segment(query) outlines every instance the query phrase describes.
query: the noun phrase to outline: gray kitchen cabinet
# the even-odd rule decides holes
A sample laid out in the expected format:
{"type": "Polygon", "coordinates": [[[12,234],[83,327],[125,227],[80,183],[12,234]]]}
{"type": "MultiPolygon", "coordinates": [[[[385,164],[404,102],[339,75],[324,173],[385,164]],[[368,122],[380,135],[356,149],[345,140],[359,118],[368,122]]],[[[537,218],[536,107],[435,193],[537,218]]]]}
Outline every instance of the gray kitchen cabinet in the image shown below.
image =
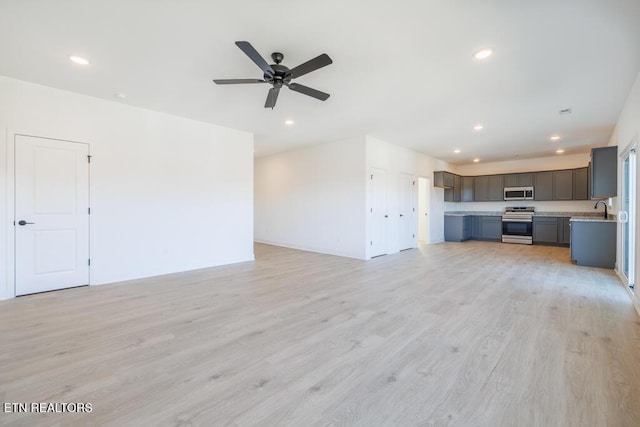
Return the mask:
{"type": "Polygon", "coordinates": [[[585,266],[613,269],[615,267],[616,253],[616,221],[571,221],[571,259],[575,260],[578,265],[585,266]]]}
{"type": "Polygon", "coordinates": [[[567,246],[570,245],[570,226],[571,222],[569,217],[557,217],[558,229],[558,244],[567,246]]]}
{"type": "Polygon", "coordinates": [[[573,185],[574,183],[573,170],[561,170],[552,172],[553,180],[553,200],[573,200],[573,185]]]}
{"type": "Polygon", "coordinates": [[[501,241],[502,233],[502,220],[500,216],[482,216],[480,220],[481,222],[481,229],[480,234],[482,240],[501,241]]]}
{"type": "Polygon", "coordinates": [[[539,172],[535,173],[534,178],[534,200],[553,200],[553,172],[548,171],[546,172],[539,172]]]}
{"type": "Polygon", "coordinates": [[[504,187],[526,187],[534,185],[534,179],[532,173],[518,173],[514,174],[510,174],[504,175],[504,187]]]}
{"type": "Polygon", "coordinates": [[[556,217],[533,217],[533,244],[558,244],[558,222],[556,217]]]}
{"type": "Polygon", "coordinates": [[[582,168],[574,169],[573,178],[573,200],[585,200],[589,199],[589,180],[588,167],[582,168]]]}
{"type": "Polygon", "coordinates": [[[471,231],[472,235],[472,239],[477,240],[483,239],[482,238],[482,217],[480,216],[472,216],[472,229],[471,231]]]}
{"type": "Polygon", "coordinates": [[[489,176],[476,176],[474,182],[474,201],[489,201],[489,176]]]}
{"type": "Polygon", "coordinates": [[[461,182],[461,202],[470,202],[474,201],[474,177],[462,177],[461,182]]]}
{"type": "Polygon", "coordinates": [[[453,185],[444,189],[444,201],[451,202],[461,202],[461,178],[459,175],[451,174],[453,177],[453,185]]]}
{"type": "Polygon", "coordinates": [[[452,242],[462,242],[471,239],[472,216],[457,216],[445,215],[444,230],[445,241],[452,242]]]}
{"type": "Polygon", "coordinates": [[[434,171],[434,187],[446,188],[450,188],[454,186],[454,174],[444,171],[434,171]]]}
{"type": "Polygon", "coordinates": [[[488,199],[491,201],[500,201],[504,200],[504,175],[490,175],[488,181],[489,188],[489,192],[488,199]]]}
{"type": "Polygon", "coordinates": [[[590,167],[591,171],[591,198],[602,198],[613,197],[617,195],[617,163],[618,157],[617,146],[605,147],[591,149],[591,162],[590,167]]]}

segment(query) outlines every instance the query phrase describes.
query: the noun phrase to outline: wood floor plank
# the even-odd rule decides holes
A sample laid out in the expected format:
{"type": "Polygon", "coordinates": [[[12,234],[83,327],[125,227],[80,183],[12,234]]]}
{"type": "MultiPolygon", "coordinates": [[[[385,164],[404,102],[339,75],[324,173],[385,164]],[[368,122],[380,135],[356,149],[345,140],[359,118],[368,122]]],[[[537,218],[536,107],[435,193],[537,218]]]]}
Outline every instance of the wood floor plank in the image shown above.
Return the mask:
{"type": "Polygon", "coordinates": [[[92,402],[91,414],[52,414],[0,413],[1,425],[102,425],[125,426],[154,425],[347,425],[640,426],[640,321],[622,284],[612,271],[574,266],[566,248],[468,242],[438,244],[364,261],[256,244],[256,261],[103,286],[93,286],[23,297],[0,303],[0,396],[4,402],[92,402]]]}

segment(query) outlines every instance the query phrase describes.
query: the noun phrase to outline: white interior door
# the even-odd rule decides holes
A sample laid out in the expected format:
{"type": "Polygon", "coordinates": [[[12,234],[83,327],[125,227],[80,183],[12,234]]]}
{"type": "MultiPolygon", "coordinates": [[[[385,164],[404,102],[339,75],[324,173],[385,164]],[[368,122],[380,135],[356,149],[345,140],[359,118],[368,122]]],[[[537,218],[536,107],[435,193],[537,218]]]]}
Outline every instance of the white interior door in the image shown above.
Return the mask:
{"type": "Polygon", "coordinates": [[[414,217],[415,209],[414,196],[415,180],[413,175],[402,173],[400,175],[400,196],[399,219],[399,249],[402,250],[409,249],[414,247],[415,232],[414,227],[414,217]]]}
{"type": "Polygon", "coordinates": [[[15,280],[16,296],[89,284],[89,181],[88,144],[17,135],[15,139],[15,258],[16,272],[15,280]]]}
{"type": "Polygon", "coordinates": [[[387,179],[385,170],[376,168],[372,168],[370,174],[370,204],[371,227],[369,239],[370,241],[370,256],[373,257],[387,254],[388,224],[387,201],[387,179]]]}

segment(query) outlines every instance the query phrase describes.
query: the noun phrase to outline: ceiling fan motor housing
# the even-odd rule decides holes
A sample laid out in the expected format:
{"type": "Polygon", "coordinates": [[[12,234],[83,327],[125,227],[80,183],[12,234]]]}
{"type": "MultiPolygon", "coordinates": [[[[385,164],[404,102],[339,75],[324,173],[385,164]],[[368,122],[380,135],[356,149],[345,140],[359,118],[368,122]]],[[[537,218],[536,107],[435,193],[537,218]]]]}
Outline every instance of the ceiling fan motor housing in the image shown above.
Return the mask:
{"type": "Polygon", "coordinates": [[[283,65],[277,63],[275,64],[271,64],[271,67],[274,71],[274,75],[272,76],[267,73],[264,74],[265,81],[272,83],[276,87],[282,87],[282,85],[290,83],[292,78],[291,73],[289,68],[283,65]]]}

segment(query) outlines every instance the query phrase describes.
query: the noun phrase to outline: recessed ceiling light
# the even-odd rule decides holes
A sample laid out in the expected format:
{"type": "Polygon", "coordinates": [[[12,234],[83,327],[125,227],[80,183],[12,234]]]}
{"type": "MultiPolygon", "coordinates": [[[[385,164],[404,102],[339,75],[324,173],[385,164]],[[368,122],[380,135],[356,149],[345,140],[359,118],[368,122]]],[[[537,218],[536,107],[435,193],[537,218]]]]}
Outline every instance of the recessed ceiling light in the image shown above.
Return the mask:
{"type": "Polygon", "coordinates": [[[76,64],[81,65],[89,65],[90,63],[91,62],[87,59],[79,56],[70,55],[72,56],[69,56],[69,60],[76,64]]]}
{"type": "Polygon", "coordinates": [[[473,162],[478,162],[481,160],[479,158],[475,158],[474,157],[473,162]]]}
{"type": "Polygon", "coordinates": [[[123,100],[127,98],[127,95],[123,93],[116,93],[115,92],[114,97],[118,99],[123,100]]]}
{"type": "Polygon", "coordinates": [[[560,136],[558,135],[554,135],[549,138],[552,141],[556,141],[560,140],[560,136]]]}
{"type": "Polygon", "coordinates": [[[474,58],[480,60],[485,59],[489,57],[493,54],[493,50],[488,48],[484,48],[474,53],[474,58]]]}
{"type": "Polygon", "coordinates": [[[290,119],[286,119],[284,123],[289,126],[293,125],[294,124],[296,123],[292,120],[290,119]]]}
{"type": "Polygon", "coordinates": [[[484,128],[482,124],[478,124],[473,127],[473,130],[478,131],[482,130],[484,128]]]}
{"type": "Polygon", "coordinates": [[[455,149],[453,152],[456,154],[460,153],[462,151],[459,149],[455,149]]]}
{"type": "Polygon", "coordinates": [[[561,149],[560,149],[556,150],[557,155],[558,154],[561,154],[565,152],[565,150],[561,149]]]}

